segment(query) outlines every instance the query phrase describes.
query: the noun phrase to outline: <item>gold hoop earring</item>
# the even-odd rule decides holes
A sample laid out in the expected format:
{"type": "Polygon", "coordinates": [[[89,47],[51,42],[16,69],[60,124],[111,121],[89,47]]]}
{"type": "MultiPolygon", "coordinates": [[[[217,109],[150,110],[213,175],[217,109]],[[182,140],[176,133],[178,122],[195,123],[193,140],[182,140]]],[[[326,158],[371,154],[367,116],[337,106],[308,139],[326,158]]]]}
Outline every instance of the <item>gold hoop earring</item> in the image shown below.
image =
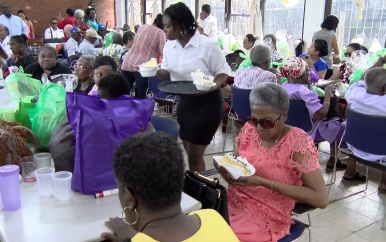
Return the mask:
{"type": "Polygon", "coordinates": [[[125,207],[122,211],[122,218],[125,223],[129,225],[133,225],[137,223],[139,218],[139,215],[135,207],[134,211],[136,214],[136,219],[135,221],[131,223],[127,221],[125,215],[124,216],[124,211],[128,208],[130,207],[125,207]]]}

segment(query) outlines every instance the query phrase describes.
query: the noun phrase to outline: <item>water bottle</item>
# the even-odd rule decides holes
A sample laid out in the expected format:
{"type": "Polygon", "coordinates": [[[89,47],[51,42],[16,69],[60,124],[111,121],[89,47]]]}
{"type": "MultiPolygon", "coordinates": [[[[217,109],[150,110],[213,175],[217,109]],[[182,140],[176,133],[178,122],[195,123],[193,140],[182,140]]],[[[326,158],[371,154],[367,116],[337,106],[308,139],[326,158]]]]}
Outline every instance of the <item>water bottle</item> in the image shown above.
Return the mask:
{"type": "Polygon", "coordinates": [[[21,205],[20,187],[19,174],[19,166],[15,165],[6,165],[0,167],[0,187],[2,202],[2,209],[5,211],[10,211],[19,209],[21,205]]]}

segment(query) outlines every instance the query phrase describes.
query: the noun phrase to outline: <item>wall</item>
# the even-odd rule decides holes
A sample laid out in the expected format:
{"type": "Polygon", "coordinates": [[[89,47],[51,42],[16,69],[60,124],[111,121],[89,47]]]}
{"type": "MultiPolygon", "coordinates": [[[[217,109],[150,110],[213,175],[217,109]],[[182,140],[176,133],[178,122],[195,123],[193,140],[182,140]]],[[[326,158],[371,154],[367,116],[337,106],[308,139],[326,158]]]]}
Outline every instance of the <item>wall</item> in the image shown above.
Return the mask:
{"type": "MultiPolygon", "coordinates": [[[[12,0],[7,2],[12,9],[12,13],[16,15],[18,10],[23,10],[26,14],[26,15],[33,23],[35,31],[35,36],[42,37],[46,28],[49,27],[51,17],[52,18],[57,17],[59,13],[64,17],[67,17],[66,10],[68,8],[78,9],[79,8],[85,10],[88,5],[90,1],[86,0],[12,0]]],[[[111,21],[111,25],[109,22],[109,27],[115,27],[115,17],[114,0],[94,0],[97,11],[97,16],[103,24],[107,21],[111,21]]]]}
{"type": "Polygon", "coordinates": [[[303,49],[303,53],[307,53],[306,52],[309,46],[312,42],[313,33],[319,30],[320,30],[320,26],[324,19],[324,16],[326,0],[307,0],[306,2],[306,6],[304,18],[304,33],[303,35],[305,44],[303,49]]]}

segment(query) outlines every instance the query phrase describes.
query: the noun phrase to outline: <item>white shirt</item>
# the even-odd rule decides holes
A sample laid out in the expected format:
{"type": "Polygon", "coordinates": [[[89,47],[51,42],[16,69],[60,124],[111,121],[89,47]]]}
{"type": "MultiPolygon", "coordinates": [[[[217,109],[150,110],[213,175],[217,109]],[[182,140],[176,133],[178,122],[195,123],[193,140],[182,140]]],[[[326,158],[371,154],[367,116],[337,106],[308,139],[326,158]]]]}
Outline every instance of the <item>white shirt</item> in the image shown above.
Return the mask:
{"type": "Polygon", "coordinates": [[[22,33],[28,36],[28,29],[26,23],[19,17],[15,15],[11,15],[10,19],[9,17],[8,19],[3,13],[0,17],[0,24],[4,25],[8,28],[10,37],[14,35],[21,35],[22,33]]]}
{"type": "Polygon", "coordinates": [[[67,52],[67,56],[70,57],[76,55],[76,52],[79,52],[79,48],[78,43],[76,40],[71,37],[67,40],[67,41],[64,47],[64,48],[67,52]]]}
{"type": "Polygon", "coordinates": [[[209,15],[203,22],[203,31],[208,37],[217,41],[218,37],[217,36],[217,20],[213,15],[209,15]]]}
{"type": "Polygon", "coordinates": [[[167,70],[170,74],[171,81],[186,80],[193,80],[190,75],[191,72],[195,72],[198,68],[207,75],[210,76],[215,76],[222,73],[226,74],[230,74],[230,67],[226,62],[225,57],[217,43],[211,39],[201,35],[197,30],[188,43],[183,48],[178,40],[170,40],[166,42],[163,51],[163,61],[160,68],[167,70]]]}
{"type": "Polygon", "coordinates": [[[79,52],[83,55],[92,55],[96,57],[100,56],[98,54],[98,53],[94,47],[88,40],[84,39],[79,46],[79,52]]]}
{"type": "Polygon", "coordinates": [[[9,59],[13,53],[10,48],[9,41],[10,41],[10,37],[8,35],[1,44],[2,47],[5,52],[7,53],[8,57],[9,59]]]}
{"type": "Polygon", "coordinates": [[[58,28],[55,30],[51,27],[50,27],[46,29],[45,32],[44,38],[47,39],[62,39],[64,38],[64,34],[63,30],[62,30],[58,28]]]}
{"type": "MultiPolygon", "coordinates": [[[[349,105],[351,109],[357,112],[369,115],[380,116],[386,116],[386,95],[381,96],[377,95],[370,94],[366,92],[366,85],[364,81],[358,81],[350,86],[346,93],[345,98],[349,105]]],[[[348,144],[349,148],[352,149],[353,153],[360,158],[374,161],[379,160],[386,160],[386,157],[382,156],[369,154],[361,151],[355,148],[348,144]]]]}

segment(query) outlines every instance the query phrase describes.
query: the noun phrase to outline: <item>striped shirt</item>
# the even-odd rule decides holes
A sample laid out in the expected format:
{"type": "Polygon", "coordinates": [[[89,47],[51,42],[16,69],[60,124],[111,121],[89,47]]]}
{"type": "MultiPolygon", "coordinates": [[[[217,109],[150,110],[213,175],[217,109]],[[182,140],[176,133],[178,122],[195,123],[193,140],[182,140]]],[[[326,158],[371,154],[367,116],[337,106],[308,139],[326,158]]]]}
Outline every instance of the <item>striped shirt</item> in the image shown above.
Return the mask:
{"type": "Polygon", "coordinates": [[[152,25],[142,25],[139,30],[135,37],[133,46],[130,50],[125,56],[122,64],[121,69],[125,71],[135,72],[138,71],[138,66],[148,61],[152,58],[157,58],[160,53],[162,55],[166,39],[164,32],[159,28],[152,25]]]}

